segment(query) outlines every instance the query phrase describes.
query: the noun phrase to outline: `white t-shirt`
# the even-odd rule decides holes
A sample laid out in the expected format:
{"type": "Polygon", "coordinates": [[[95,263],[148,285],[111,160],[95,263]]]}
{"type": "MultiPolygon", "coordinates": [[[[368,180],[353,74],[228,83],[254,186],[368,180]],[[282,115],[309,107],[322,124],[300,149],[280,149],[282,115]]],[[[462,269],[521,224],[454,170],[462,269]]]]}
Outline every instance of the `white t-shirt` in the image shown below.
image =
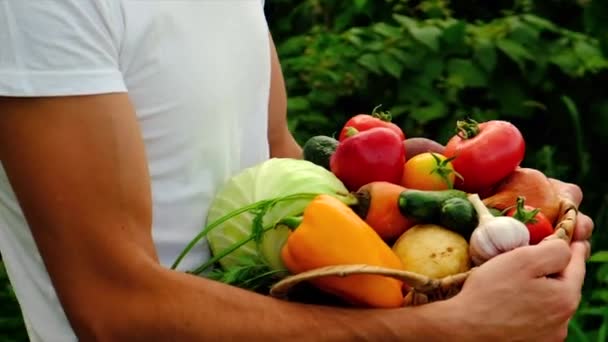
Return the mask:
{"type": "MultiPolygon", "coordinates": [[[[267,117],[270,77],[270,59],[268,31],[262,0],[0,0],[0,96],[54,96],[128,91],[142,129],[151,176],[153,200],[153,237],[162,263],[167,266],[203,226],[208,205],[218,185],[236,172],[268,158],[267,117]]],[[[61,307],[30,232],[4,172],[0,166],[0,250],[22,309],[31,341],[59,342],[76,341],[74,334],[61,307]]],[[[209,257],[208,248],[200,247],[182,263],[183,270],[209,257]]]]}

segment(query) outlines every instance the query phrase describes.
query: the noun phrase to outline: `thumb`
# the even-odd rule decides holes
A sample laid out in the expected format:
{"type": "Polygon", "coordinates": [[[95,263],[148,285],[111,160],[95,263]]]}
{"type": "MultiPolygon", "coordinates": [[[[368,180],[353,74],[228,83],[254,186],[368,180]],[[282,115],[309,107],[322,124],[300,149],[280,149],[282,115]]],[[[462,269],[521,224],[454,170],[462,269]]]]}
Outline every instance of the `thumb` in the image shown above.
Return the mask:
{"type": "Polygon", "coordinates": [[[530,275],[537,278],[555,274],[559,274],[566,269],[570,261],[572,254],[571,250],[567,242],[561,239],[545,240],[536,245],[531,246],[521,247],[522,251],[521,262],[523,262],[522,267],[529,272],[530,275]]]}

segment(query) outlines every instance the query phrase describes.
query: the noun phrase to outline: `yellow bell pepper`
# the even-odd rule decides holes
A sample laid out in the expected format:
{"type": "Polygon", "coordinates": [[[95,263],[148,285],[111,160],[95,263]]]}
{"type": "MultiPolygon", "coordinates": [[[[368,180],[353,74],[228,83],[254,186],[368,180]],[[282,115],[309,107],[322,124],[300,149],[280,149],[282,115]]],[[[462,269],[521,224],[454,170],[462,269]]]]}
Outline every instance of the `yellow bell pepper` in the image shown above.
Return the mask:
{"type": "MultiPolygon", "coordinates": [[[[403,265],[399,258],[369,225],[344,203],[329,195],[319,195],[306,207],[301,222],[290,235],[281,251],[281,257],[288,270],[294,274],[326,266],[354,264],[364,264],[403,270],[403,265]]],[[[343,277],[335,276],[326,276],[311,280],[312,284],[325,291],[338,296],[355,305],[372,307],[389,308],[403,306],[403,281],[385,276],[362,274],[343,277]]]]}

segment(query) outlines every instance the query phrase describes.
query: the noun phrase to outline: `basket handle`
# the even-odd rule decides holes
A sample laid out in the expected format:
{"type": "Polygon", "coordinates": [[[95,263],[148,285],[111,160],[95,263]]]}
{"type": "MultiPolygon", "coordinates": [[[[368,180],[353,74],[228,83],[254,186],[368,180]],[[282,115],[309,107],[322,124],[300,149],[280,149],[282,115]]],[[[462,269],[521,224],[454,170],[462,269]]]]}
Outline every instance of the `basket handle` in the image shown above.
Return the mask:
{"type": "Polygon", "coordinates": [[[560,213],[559,215],[560,219],[554,230],[553,234],[550,235],[543,240],[563,239],[569,243],[571,242],[576,224],[576,221],[578,213],[578,208],[576,204],[569,199],[562,197],[560,203],[560,213]]]}
{"type": "Polygon", "coordinates": [[[377,266],[361,264],[352,264],[350,265],[337,265],[318,268],[300,273],[283,279],[272,286],[270,290],[270,295],[274,297],[285,297],[291,288],[299,283],[321,277],[330,276],[336,276],[343,277],[360,274],[388,276],[403,281],[415,291],[423,293],[430,293],[435,292],[439,289],[443,289],[447,290],[455,286],[460,287],[474,268],[462,273],[448,276],[438,279],[434,279],[417,273],[389,268],[377,266]]]}

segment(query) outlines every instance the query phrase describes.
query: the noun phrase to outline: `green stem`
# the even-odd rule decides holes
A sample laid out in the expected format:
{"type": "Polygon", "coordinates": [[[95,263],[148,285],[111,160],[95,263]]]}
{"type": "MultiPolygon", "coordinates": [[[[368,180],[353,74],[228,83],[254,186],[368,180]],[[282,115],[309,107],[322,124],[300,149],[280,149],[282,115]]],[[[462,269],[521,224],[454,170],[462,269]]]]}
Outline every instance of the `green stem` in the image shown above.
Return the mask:
{"type": "Polygon", "coordinates": [[[588,172],[588,166],[589,164],[585,162],[585,152],[583,144],[583,135],[580,120],[580,115],[576,105],[570,97],[563,95],[561,98],[565,105],[571,118],[574,129],[574,143],[576,150],[578,162],[578,174],[579,179],[586,176],[588,172]]]}
{"type": "Polygon", "coordinates": [[[179,255],[171,267],[171,269],[176,269],[179,264],[183,259],[197,243],[207,235],[211,230],[232,218],[241,214],[249,211],[254,209],[258,207],[262,204],[267,202],[269,200],[261,200],[231,212],[221,217],[207,226],[198,234],[191,240],[185,248],[179,255]]]}
{"type": "Polygon", "coordinates": [[[249,279],[245,281],[240,285],[243,287],[247,287],[247,285],[260,279],[280,273],[288,273],[289,271],[285,269],[281,269],[277,270],[271,270],[258,275],[249,279]]]}
{"type": "Polygon", "coordinates": [[[372,117],[377,118],[383,121],[387,122],[391,122],[392,120],[392,116],[389,111],[384,112],[380,112],[376,111],[383,105],[381,104],[373,108],[371,115],[372,117]]]}
{"type": "MultiPolygon", "coordinates": [[[[234,244],[229,248],[224,250],[220,253],[215,255],[202,265],[200,266],[190,273],[197,274],[197,275],[203,272],[224,257],[228,255],[243,246],[249,242],[254,240],[254,236],[251,235],[246,238],[234,244]]],[[[274,225],[263,228],[263,232],[267,232],[275,227],[274,225]]]]}
{"type": "Polygon", "coordinates": [[[478,135],[480,131],[478,122],[469,118],[465,120],[457,120],[457,133],[463,140],[470,139],[478,135]]]}
{"type": "Polygon", "coordinates": [[[516,210],[513,216],[515,218],[521,222],[525,224],[532,223],[537,223],[536,216],[541,210],[537,208],[530,210],[526,210],[525,205],[525,198],[522,196],[518,196],[516,203],[516,210]]]}
{"type": "Polygon", "coordinates": [[[454,183],[450,180],[449,176],[452,174],[461,179],[463,179],[463,177],[451,167],[451,162],[457,157],[453,157],[442,160],[434,153],[431,152],[431,155],[435,161],[436,164],[434,169],[430,172],[431,174],[435,173],[439,175],[444,181],[449,189],[454,189],[454,183]]]}
{"type": "Polygon", "coordinates": [[[291,217],[286,217],[280,220],[278,224],[281,224],[287,226],[290,230],[294,230],[302,223],[303,219],[303,217],[299,216],[289,216],[291,217]]]}

